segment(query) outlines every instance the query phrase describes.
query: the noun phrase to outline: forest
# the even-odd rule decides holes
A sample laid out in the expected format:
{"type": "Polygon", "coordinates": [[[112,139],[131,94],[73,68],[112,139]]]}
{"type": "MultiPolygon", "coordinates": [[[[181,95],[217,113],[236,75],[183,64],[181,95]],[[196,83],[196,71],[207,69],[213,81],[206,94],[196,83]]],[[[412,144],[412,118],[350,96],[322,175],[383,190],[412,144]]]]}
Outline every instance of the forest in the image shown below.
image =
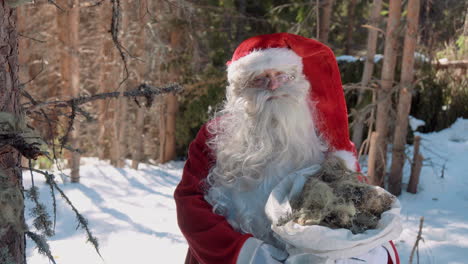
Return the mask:
{"type": "MultiPolygon", "coordinates": [[[[80,170],[82,159],[91,157],[106,161],[116,168],[130,167],[135,170],[147,165],[156,165],[185,160],[190,142],[194,139],[202,125],[211,119],[224,102],[227,83],[226,66],[237,46],[251,36],[281,32],[287,32],[318,40],[330,47],[336,56],[348,110],[349,134],[356,147],[362,168],[367,174],[372,184],[382,186],[398,197],[403,191],[404,166],[411,166],[412,184],[417,184],[421,168],[428,164],[424,156],[412,153],[421,139],[414,133],[432,133],[448,128],[459,118],[468,119],[468,2],[461,0],[356,0],[264,1],[230,0],[0,0],[0,221],[0,263],[26,263],[24,237],[34,240],[49,259],[53,258],[44,239],[53,235],[52,223],[35,191],[34,182],[30,190],[23,187],[23,178],[34,170],[44,174],[53,193],[54,189],[66,198],[47,170],[67,171],[61,177],[64,182],[78,183],[87,177],[80,170]],[[29,198],[38,206],[34,213],[36,234],[25,227],[24,202],[29,198]],[[424,121],[416,130],[411,128],[411,120],[424,121]]],[[[78,224],[88,235],[88,241],[97,246],[84,218],[77,212],[78,224]]],[[[437,169],[445,169],[446,164],[436,164],[437,169]]]]}

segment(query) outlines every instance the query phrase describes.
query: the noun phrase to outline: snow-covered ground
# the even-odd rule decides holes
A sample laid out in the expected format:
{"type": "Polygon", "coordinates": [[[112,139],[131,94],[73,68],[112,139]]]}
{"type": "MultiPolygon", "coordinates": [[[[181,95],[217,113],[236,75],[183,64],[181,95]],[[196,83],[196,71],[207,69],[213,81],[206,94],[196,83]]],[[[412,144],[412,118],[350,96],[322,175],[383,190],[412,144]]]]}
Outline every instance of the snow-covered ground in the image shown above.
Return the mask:
{"type": "MultiPolygon", "coordinates": [[[[93,263],[121,264],[138,263],[183,263],[187,247],[186,243],[177,226],[175,204],[172,195],[175,187],[180,179],[183,162],[172,162],[158,166],[143,164],[139,170],[134,170],[128,167],[121,169],[114,168],[106,162],[91,158],[85,158],[81,167],[81,184],[64,184],[56,177],[61,187],[79,210],[89,221],[89,225],[95,236],[99,239],[102,258],[98,256],[90,244],[85,244],[86,239],[82,230],[76,230],[77,223],[74,214],[64,200],[57,197],[57,215],[56,234],[49,241],[54,256],[58,264],[93,263]]],[[[459,119],[452,127],[437,133],[421,134],[422,140],[421,151],[425,159],[420,181],[418,194],[411,194],[404,191],[399,198],[402,205],[403,233],[395,242],[401,256],[402,263],[408,263],[410,253],[418,233],[420,216],[424,216],[423,239],[420,243],[419,253],[420,263],[455,264],[468,263],[468,120],[459,119]]],[[[33,242],[27,240],[27,259],[29,264],[49,264],[48,259],[38,253],[33,242]]],[[[41,175],[36,175],[34,184],[40,188],[41,197],[51,211],[52,201],[49,190],[41,179],[41,175]]],[[[24,179],[26,188],[31,185],[30,177],[25,172],[24,179]]],[[[408,181],[409,167],[405,167],[404,189],[408,181]]],[[[31,208],[31,203],[27,202],[27,207],[31,208]]],[[[32,219],[27,214],[29,224],[32,219]]]]}

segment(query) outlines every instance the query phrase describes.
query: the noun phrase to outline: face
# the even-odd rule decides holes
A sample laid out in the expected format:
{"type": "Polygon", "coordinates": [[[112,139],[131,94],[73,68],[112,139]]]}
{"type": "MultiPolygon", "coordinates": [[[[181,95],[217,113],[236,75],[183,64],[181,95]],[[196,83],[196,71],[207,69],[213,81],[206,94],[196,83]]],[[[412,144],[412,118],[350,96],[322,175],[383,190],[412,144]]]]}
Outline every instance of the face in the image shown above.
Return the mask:
{"type": "Polygon", "coordinates": [[[306,99],[309,87],[307,80],[293,68],[289,70],[281,71],[273,69],[268,69],[255,75],[251,76],[239,90],[235,97],[245,102],[244,106],[247,113],[252,116],[264,111],[270,111],[275,109],[279,111],[286,105],[293,106],[306,99]]]}

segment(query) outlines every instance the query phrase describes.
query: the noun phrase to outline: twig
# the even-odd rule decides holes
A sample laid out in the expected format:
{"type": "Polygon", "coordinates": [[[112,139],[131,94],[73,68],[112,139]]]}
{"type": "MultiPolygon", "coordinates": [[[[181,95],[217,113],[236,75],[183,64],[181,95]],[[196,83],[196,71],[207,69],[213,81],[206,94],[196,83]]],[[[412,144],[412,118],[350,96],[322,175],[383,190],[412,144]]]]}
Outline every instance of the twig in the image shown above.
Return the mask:
{"type": "Polygon", "coordinates": [[[92,7],[100,6],[105,0],[101,0],[99,1],[98,1],[94,3],[87,2],[79,4],[82,6],[87,8],[92,7]]]}
{"type": "Polygon", "coordinates": [[[20,33],[18,33],[18,36],[26,38],[31,40],[36,41],[40,43],[45,43],[48,41],[41,40],[31,37],[24,35],[20,33]]]}
{"type": "Polygon", "coordinates": [[[48,0],[48,2],[52,4],[57,8],[62,11],[65,12],[65,10],[60,7],[56,2],[52,0],[48,0]]]}
{"type": "Polygon", "coordinates": [[[111,28],[110,32],[114,43],[119,52],[121,58],[124,64],[124,67],[125,75],[124,79],[120,82],[119,87],[129,78],[129,74],[126,57],[125,56],[123,48],[118,39],[118,35],[120,28],[120,24],[119,22],[121,9],[120,4],[120,0],[111,0],[112,2],[112,11],[111,28]]]}
{"type": "Polygon", "coordinates": [[[418,260],[419,258],[419,249],[418,251],[419,241],[421,240],[425,241],[424,240],[422,237],[422,229],[424,220],[424,216],[423,215],[420,219],[419,230],[415,243],[413,247],[410,255],[409,264],[411,264],[414,256],[414,253],[417,249],[418,260]]]}
{"type": "Polygon", "coordinates": [[[32,98],[27,92],[25,92],[23,88],[29,83],[36,79],[44,70],[44,66],[45,64],[43,58],[41,58],[42,63],[41,66],[41,70],[37,73],[29,80],[27,82],[23,83],[20,84],[21,92],[21,93],[29,99],[32,98]]]}

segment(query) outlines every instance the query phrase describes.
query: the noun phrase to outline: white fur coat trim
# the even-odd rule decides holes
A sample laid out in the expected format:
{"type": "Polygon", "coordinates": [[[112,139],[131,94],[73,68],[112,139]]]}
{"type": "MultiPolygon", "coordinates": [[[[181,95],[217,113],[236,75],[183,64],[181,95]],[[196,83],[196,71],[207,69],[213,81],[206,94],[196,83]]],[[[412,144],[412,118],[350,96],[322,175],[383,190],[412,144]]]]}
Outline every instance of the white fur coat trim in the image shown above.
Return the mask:
{"type": "Polygon", "coordinates": [[[291,68],[296,67],[296,72],[302,73],[303,66],[302,63],[302,58],[293,51],[287,48],[268,48],[270,49],[258,50],[254,50],[249,54],[234,61],[228,66],[227,71],[228,80],[231,84],[242,81],[250,74],[256,72],[260,73],[265,70],[269,69],[284,70],[291,70],[291,68]]]}

